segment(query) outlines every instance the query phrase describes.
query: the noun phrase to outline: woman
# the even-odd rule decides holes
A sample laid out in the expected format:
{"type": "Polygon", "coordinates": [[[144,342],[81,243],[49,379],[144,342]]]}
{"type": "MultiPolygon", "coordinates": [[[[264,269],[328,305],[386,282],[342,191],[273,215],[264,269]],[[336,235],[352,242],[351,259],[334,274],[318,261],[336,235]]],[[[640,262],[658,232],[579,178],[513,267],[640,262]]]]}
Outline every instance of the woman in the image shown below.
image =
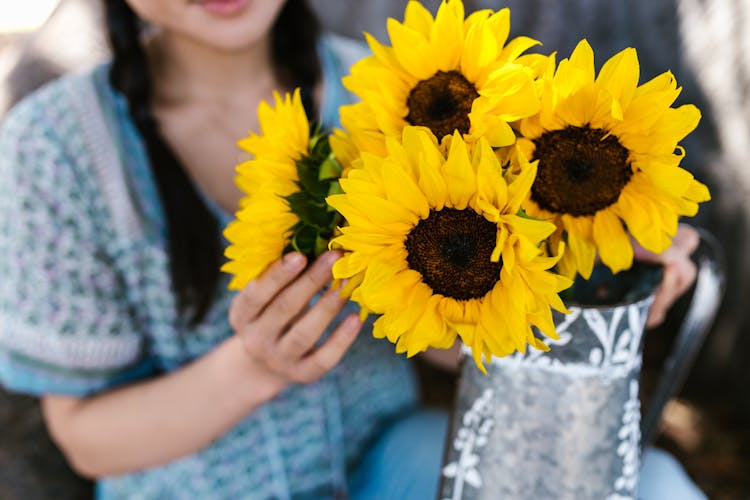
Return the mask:
{"type": "MultiPolygon", "coordinates": [[[[6,119],[2,134],[3,264],[1,380],[11,389],[40,395],[50,432],[77,471],[98,480],[99,497],[280,498],[331,498],[347,489],[347,472],[382,425],[415,409],[416,387],[408,361],[393,354],[391,346],[357,333],[361,325],[353,312],[334,320],[345,303],[334,293],[325,293],[305,312],[299,313],[330,279],[330,268],[337,255],[329,252],[306,269],[303,256],[291,254],[233,299],[219,270],[224,243],[219,236],[241,196],[233,181],[237,139],[258,128],[256,110],[259,100],[271,100],[273,90],[305,89],[309,112],[319,108],[324,125],[335,125],[337,107],[351,98],[338,83],[362,49],[339,39],[319,37],[313,17],[303,1],[186,1],[112,0],[105,3],[114,57],[111,64],[53,83],[19,105],[6,119]],[[306,352],[328,329],[332,332],[310,353],[306,352]]],[[[441,442],[437,439],[432,479],[436,484],[441,442]]]]}
{"type": "Polygon", "coordinates": [[[106,0],[107,22],[113,49],[113,61],[91,72],[58,80],[24,101],[8,116],[0,134],[0,276],[0,378],[9,389],[40,395],[49,430],[77,472],[96,479],[99,498],[336,498],[434,498],[445,425],[444,415],[416,410],[416,388],[410,362],[392,353],[392,346],[359,331],[362,325],[335,292],[323,292],[337,254],[328,252],[308,267],[300,254],[289,254],[236,296],[226,291],[226,278],[218,274],[224,242],[219,236],[241,196],[234,184],[235,140],[258,128],[256,106],[275,91],[302,87],[308,114],[320,116],[325,126],[335,125],[337,107],[350,99],[339,82],[352,62],[362,56],[360,47],[338,39],[319,36],[312,15],[302,0],[106,0]]]}

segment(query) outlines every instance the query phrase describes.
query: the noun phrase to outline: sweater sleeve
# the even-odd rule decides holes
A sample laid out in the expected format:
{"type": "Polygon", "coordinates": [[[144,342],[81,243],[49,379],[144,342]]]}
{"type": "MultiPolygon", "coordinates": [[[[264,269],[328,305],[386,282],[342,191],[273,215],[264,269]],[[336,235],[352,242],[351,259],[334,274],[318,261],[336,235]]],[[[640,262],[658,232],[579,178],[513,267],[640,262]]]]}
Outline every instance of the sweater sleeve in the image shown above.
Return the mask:
{"type": "Polygon", "coordinates": [[[57,81],[29,97],[8,114],[0,129],[0,382],[10,390],[38,395],[54,393],[82,396],[143,376],[150,371],[143,335],[136,331],[124,283],[107,251],[112,234],[107,228],[107,211],[91,168],[91,160],[84,143],[78,118],[66,103],[64,85],[57,81]]]}

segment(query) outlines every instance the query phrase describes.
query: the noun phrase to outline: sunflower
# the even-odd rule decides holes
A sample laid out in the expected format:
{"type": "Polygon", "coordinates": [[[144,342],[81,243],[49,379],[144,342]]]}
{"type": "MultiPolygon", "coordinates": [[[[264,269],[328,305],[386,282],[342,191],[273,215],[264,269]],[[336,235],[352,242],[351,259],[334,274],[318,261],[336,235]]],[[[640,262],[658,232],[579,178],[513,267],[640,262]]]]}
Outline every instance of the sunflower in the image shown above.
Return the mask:
{"type": "Polygon", "coordinates": [[[515,38],[506,44],[510,28],[508,8],[496,12],[481,10],[465,18],[463,2],[452,0],[441,3],[435,18],[417,1],[410,1],[406,6],[403,24],[389,18],[387,27],[392,46],[382,45],[369,34],[365,34],[373,55],[362,59],[352,67],[350,76],[343,78],[344,85],[362,101],[341,108],[341,121],[359,150],[385,154],[385,137],[400,137],[402,129],[408,125],[428,127],[439,140],[457,130],[471,142],[483,135],[495,148],[515,143],[515,135],[508,123],[538,112],[539,104],[533,81],[533,68],[524,64],[534,62],[536,55],[520,56],[523,52],[539,42],[526,37],[515,38]]]}
{"type": "Polygon", "coordinates": [[[263,101],[257,110],[262,134],[252,134],[237,143],[254,158],[237,166],[236,183],[245,194],[236,213],[236,219],[228,225],[224,234],[231,244],[224,253],[229,260],[221,270],[234,275],[229,285],[230,289],[241,289],[287,251],[296,250],[313,257],[324,251],[340,218],[325,205],[325,196],[338,191],[338,178],[342,171],[331,154],[327,136],[314,128],[312,132],[297,88],[292,97],[287,93],[284,98],[274,92],[275,107],[263,101]]]}
{"type": "Polygon", "coordinates": [[[710,200],[708,189],[679,166],[685,150],[677,144],[698,125],[700,111],[693,105],[671,107],[681,90],[670,72],[666,72],[639,86],[639,66],[636,51],[630,47],[610,58],[595,77],[594,56],[590,45],[583,39],[569,57],[554,68],[554,56],[540,86],[542,107],[538,115],[521,120],[518,148],[522,156],[538,162],[538,171],[525,209],[529,215],[554,222],[560,228],[552,237],[552,249],[563,238],[568,244],[559,265],[560,272],[572,277],[577,272],[586,278],[590,276],[597,252],[602,260],[614,273],[632,266],[633,251],[629,233],[646,249],[659,254],[667,248],[677,230],[679,215],[695,215],[699,203],[710,200]]]}
{"type": "Polygon", "coordinates": [[[331,244],[347,252],[333,267],[334,278],[355,282],[352,298],[366,311],[381,315],[374,324],[374,336],[395,342],[397,352],[411,356],[430,347],[450,348],[458,334],[473,351],[476,364],[484,370],[481,357],[502,356],[526,348],[527,344],[546,350],[546,345],[531,332],[530,324],[536,325],[547,336],[556,338],[550,307],[565,310],[557,294],[571,282],[548,271],[558,259],[543,256],[538,245],[555,229],[553,224],[517,215],[523,201],[528,195],[536,165],[531,163],[511,185],[505,184],[497,158],[485,139],[478,140],[472,152],[458,132],[453,135],[446,158],[432,133],[420,127],[405,127],[402,141],[386,138],[387,154],[383,157],[365,152],[341,184],[344,193],[327,198],[328,203],[343,214],[348,223],[331,244]]]}

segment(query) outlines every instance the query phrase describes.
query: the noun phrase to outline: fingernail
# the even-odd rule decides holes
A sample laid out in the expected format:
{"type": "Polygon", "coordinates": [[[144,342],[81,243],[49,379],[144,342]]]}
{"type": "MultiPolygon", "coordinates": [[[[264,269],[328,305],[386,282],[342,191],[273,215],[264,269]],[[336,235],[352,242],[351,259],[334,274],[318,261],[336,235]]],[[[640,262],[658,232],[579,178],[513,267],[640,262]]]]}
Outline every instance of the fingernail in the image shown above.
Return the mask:
{"type": "Polygon", "coordinates": [[[327,265],[331,266],[341,257],[341,253],[337,251],[329,251],[323,256],[324,260],[327,265]]]}
{"type": "Polygon", "coordinates": [[[351,334],[357,333],[361,327],[362,323],[357,315],[351,315],[345,319],[344,324],[344,328],[351,334]]]}
{"type": "Polygon", "coordinates": [[[288,270],[293,271],[300,269],[304,264],[305,260],[305,256],[298,252],[293,252],[285,255],[282,262],[283,266],[288,270]]]}
{"type": "Polygon", "coordinates": [[[336,300],[342,302],[346,302],[347,298],[341,296],[340,290],[332,287],[331,287],[326,290],[326,295],[332,298],[336,298],[336,300]]]}

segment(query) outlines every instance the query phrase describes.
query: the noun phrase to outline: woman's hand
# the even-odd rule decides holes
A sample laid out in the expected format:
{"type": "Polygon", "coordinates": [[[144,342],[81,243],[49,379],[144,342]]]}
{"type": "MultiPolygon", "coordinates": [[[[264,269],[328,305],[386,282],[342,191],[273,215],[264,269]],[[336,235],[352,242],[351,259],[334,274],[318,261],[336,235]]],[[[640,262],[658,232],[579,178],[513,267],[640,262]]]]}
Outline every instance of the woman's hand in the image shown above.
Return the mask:
{"type": "Polygon", "coordinates": [[[635,260],[662,264],[664,268],[663,280],[656,292],[656,296],[648,317],[646,325],[649,328],[657,326],[663,322],[668,310],[678,298],[690,288],[695,280],[697,271],[696,266],[690,257],[697,247],[700,240],[697,231],[687,224],[680,224],[676,235],[671,246],[661,254],[654,254],[634,244],[635,260]]]}
{"type": "Polygon", "coordinates": [[[328,252],[319,257],[311,266],[300,275],[307,261],[301,253],[288,253],[256,279],[250,283],[235,297],[229,312],[229,321],[236,333],[241,339],[247,353],[278,377],[282,383],[310,383],[319,379],[337,364],[354,341],[362,325],[356,313],[352,314],[343,320],[323,343],[316,345],[328,327],[346,303],[336,290],[328,289],[315,304],[308,308],[308,303],[331,279],[332,264],[341,256],[336,252],[328,252]]]}

